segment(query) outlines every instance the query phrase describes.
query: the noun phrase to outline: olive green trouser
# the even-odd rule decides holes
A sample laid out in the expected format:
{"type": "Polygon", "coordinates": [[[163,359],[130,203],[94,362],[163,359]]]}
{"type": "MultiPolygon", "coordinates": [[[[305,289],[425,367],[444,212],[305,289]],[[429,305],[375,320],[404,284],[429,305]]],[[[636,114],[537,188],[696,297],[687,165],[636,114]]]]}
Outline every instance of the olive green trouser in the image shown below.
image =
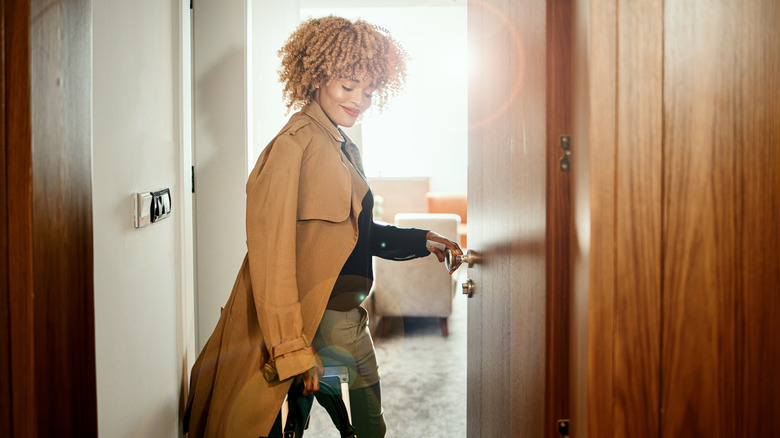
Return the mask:
{"type": "MultiPolygon", "coordinates": [[[[383,438],[385,435],[386,427],[381,410],[381,393],[380,384],[378,383],[371,387],[354,390],[350,390],[350,400],[352,416],[353,420],[352,424],[355,429],[356,435],[360,438],[383,438]]],[[[315,396],[299,397],[299,406],[303,414],[304,418],[308,418],[315,396]]],[[[271,438],[278,438],[282,437],[282,432],[281,415],[279,415],[274,424],[268,437],[271,438]]],[[[328,409],[335,426],[338,430],[337,418],[337,414],[328,409]]]]}
{"type": "MultiPolygon", "coordinates": [[[[345,365],[349,371],[352,423],[359,438],[384,438],[386,429],[381,402],[381,390],[376,356],[368,325],[368,313],[363,307],[357,307],[348,311],[326,310],[313,340],[313,344],[325,366],[334,365],[345,365]]],[[[268,438],[282,437],[281,417],[279,416],[268,438]]],[[[301,401],[305,417],[307,419],[313,400],[313,396],[299,398],[308,402],[301,401]]],[[[330,413],[335,425],[337,420],[334,413],[330,413]]]]}

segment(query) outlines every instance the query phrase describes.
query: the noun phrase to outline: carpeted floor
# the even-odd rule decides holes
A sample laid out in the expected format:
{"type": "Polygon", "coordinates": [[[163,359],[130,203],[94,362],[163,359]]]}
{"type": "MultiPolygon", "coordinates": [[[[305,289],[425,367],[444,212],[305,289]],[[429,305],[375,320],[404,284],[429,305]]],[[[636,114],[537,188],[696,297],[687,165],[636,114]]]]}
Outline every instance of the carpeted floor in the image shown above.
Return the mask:
{"type": "MultiPolygon", "coordinates": [[[[375,340],[382,381],[383,403],[387,427],[387,438],[405,437],[448,438],[466,437],[466,356],[467,298],[457,293],[453,302],[453,314],[449,320],[449,338],[442,338],[438,318],[413,318],[393,319],[390,335],[375,340]]],[[[308,438],[339,438],[338,433],[324,409],[315,403],[312,412],[310,427],[303,435],[308,438]]]]}

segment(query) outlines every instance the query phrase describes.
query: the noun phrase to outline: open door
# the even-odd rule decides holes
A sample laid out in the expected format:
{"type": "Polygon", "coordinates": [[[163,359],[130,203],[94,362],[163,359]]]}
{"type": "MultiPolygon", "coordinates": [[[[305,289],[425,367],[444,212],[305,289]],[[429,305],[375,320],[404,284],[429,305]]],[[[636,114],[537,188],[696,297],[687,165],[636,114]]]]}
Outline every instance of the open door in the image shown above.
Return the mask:
{"type": "Polygon", "coordinates": [[[568,133],[568,69],[563,65],[568,59],[567,28],[569,2],[477,0],[469,2],[469,54],[472,69],[469,81],[469,247],[479,258],[467,273],[474,290],[468,305],[468,437],[556,437],[556,420],[567,417],[568,383],[568,286],[569,178],[567,168],[560,168],[561,138],[568,133]]]}

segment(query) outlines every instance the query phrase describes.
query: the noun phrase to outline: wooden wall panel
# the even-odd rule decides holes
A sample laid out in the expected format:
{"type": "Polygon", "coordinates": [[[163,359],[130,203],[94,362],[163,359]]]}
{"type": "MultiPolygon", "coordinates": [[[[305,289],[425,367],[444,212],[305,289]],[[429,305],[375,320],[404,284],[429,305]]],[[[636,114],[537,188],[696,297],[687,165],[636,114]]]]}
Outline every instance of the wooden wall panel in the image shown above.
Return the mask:
{"type": "MultiPolygon", "coordinates": [[[[5,38],[0,39],[0,60],[2,64],[0,71],[0,168],[2,172],[0,179],[0,436],[12,436],[11,369],[10,317],[9,310],[10,298],[8,268],[9,255],[8,250],[8,222],[7,213],[8,205],[7,166],[6,155],[7,151],[6,126],[6,110],[7,106],[6,95],[6,79],[5,68],[6,53],[8,49],[5,38]]],[[[0,6],[0,36],[5,36],[5,1],[0,6]]]]}
{"type": "Polygon", "coordinates": [[[570,240],[571,270],[570,314],[571,318],[570,351],[570,436],[585,437],[589,426],[587,411],[588,379],[588,283],[590,267],[591,229],[591,216],[590,183],[591,171],[588,159],[591,155],[591,149],[589,129],[590,111],[590,74],[588,68],[588,60],[590,37],[590,6],[588,0],[574,0],[572,7],[572,58],[571,62],[572,80],[572,137],[576,145],[572,167],[571,186],[572,208],[572,236],[570,240]]]}
{"type": "Polygon", "coordinates": [[[97,436],[97,405],[95,368],[91,161],[91,0],[56,1],[32,0],[28,13],[32,15],[30,35],[32,141],[33,161],[33,246],[35,306],[34,311],[36,394],[40,436],[61,436],[86,437],[97,436]]]}
{"type": "Polygon", "coordinates": [[[396,213],[420,213],[428,211],[426,199],[425,195],[430,191],[430,177],[415,177],[393,178],[388,177],[386,178],[369,178],[368,180],[374,196],[381,196],[383,199],[383,212],[382,216],[376,219],[389,223],[393,223],[396,213]]]}
{"type": "Polygon", "coordinates": [[[612,436],[628,436],[637,438],[658,436],[659,382],[661,311],[661,243],[663,95],[663,3],[640,0],[619,0],[617,10],[617,76],[616,213],[616,280],[614,318],[614,428],[612,436]]]}
{"type": "Polygon", "coordinates": [[[589,6],[589,58],[588,62],[589,86],[589,109],[587,114],[589,126],[589,154],[580,159],[574,156],[575,162],[574,173],[578,172],[579,160],[587,160],[589,179],[589,211],[583,214],[590,215],[589,256],[588,302],[587,369],[587,405],[578,410],[588,417],[586,429],[578,422],[571,423],[574,436],[602,437],[613,437],[613,392],[615,303],[616,283],[616,213],[615,209],[617,156],[616,152],[617,94],[617,0],[591,0],[589,6]]]}
{"type": "Polygon", "coordinates": [[[780,366],[780,302],[780,189],[777,184],[780,150],[780,35],[777,24],[780,19],[780,5],[772,0],[745,2],[667,0],[665,30],[665,236],[664,291],[662,436],[702,436],[723,437],[776,435],[780,429],[780,380],[776,371],[780,366]]]}
{"type": "Polygon", "coordinates": [[[576,112],[575,126],[585,117],[590,128],[589,167],[591,236],[589,252],[587,402],[585,407],[576,392],[574,411],[585,417],[588,425],[571,424],[574,437],[773,436],[780,427],[780,381],[775,370],[780,366],[780,274],[780,74],[780,3],[770,0],[752,2],[668,0],[662,3],[627,0],[581,0],[589,9],[589,110],[576,112]]]}
{"type": "Polygon", "coordinates": [[[4,325],[0,335],[8,342],[1,359],[9,373],[8,382],[10,417],[7,427],[11,430],[10,436],[25,438],[37,437],[34,385],[33,285],[32,232],[32,171],[30,104],[30,60],[29,53],[30,31],[30,5],[28,0],[2,2],[2,36],[3,54],[2,58],[3,118],[3,193],[3,230],[5,243],[3,261],[3,291],[2,298],[8,317],[2,320],[4,325]]]}

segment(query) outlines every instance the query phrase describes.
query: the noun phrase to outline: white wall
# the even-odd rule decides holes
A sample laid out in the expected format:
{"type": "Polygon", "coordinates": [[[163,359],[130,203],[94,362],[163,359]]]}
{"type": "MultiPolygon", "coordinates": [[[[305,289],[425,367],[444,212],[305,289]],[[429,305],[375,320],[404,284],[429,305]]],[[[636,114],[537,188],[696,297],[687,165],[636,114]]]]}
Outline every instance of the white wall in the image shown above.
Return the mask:
{"type": "Polygon", "coordinates": [[[229,294],[246,251],[245,216],[245,186],[248,164],[247,144],[248,140],[247,117],[247,0],[235,1],[195,0],[193,6],[193,98],[195,189],[195,231],[196,253],[198,349],[202,348],[212,331],[229,294]]]}
{"type": "Polygon", "coordinates": [[[278,51],[299,23],[299,9],[297,0],[270,2],[262,0],[252,0],[252,17],[250,42],[252,49],[252,112],[249,119],[253,121],[253,138],[250,143],[251,150],[250,171],[262,150],[284,125],[290,116],[283,102],[282,93],[283,88],[277,73],[280,62],[278,51]]]}
{"type": "Polygon", "coordinates": [[[191,242],[186,233],[191,232],[186,215],[190,207],[187,167],[190,158],[181,152],[189,141],[189,110],[185,111],[188,69],[182,69],[182,44],[188,50],[180,35],[189,33],[188,0],[101,0],[93,2],[93,196],[96,351],[99,435],[103,437],[174,437],[179,435],[180,395],[192,359],[191,306],[191,242]],[[169,218],[141,229],[134,229],[132,193],[166,187],[172,190],[173,212],[169,218]]]}
{"type": "Polygon", "coordinates": [[[298,10],[297,1],[270,2],[259,0],[221,2],[213,0],[196,0],[194,4],[194,102],[195,142],[194,153],[196,188],[195,196],[197,281],[198,349],[202,349],[215,327],[221,308],[227,301],[239,268],[246,253],[245,208],[246,203],[245,190],[246,179],[260,152],[282,127],[287,118],[276,70],[279,64],[277,51],[297,24],[298,10]]]}

